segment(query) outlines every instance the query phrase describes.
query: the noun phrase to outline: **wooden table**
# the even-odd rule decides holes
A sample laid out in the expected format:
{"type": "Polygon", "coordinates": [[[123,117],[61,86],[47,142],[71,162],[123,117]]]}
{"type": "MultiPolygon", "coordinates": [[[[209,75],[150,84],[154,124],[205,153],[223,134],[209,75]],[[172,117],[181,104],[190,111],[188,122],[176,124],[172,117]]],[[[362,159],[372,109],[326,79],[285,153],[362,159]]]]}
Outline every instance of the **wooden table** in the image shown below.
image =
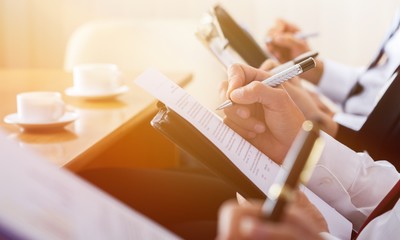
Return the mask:
{"type": "MultiPolygon", "coordinates": [[[[38,152],[52,162],[58,165],[67,167],[72,170],[77,170],[88,164],[101,153],[129,132],[141,127],[144,119],[148,119],[156,112],[155,99],[134,84],[132,80],[142,72],[135,72],[125,73],[130,90],[114,99],[105,101],[91,101],[65,96],[64,90],[72,85],[72,74],[58,69],[19,69],[17,70],[0,70],[0,92],[1,102],[0,115],[1,119],[0,128],[5,131],[10,139],[15,139],[21,147],[38,152]],[[16,93],[28,91],[57,91],[61,92],[69,110],[75,111],[78,115],[78,119],[64,128],[56,130],[35,132],[23,131],[17,126],[4,123],[3,118],[7,115],[16,112],[16,93]]],[[[166,73],[167,76],[182,86],[186,85],[191,79],[191,73],[166,73]]],[[[135,146],[131,146],[134,152],[135,146]]]]}

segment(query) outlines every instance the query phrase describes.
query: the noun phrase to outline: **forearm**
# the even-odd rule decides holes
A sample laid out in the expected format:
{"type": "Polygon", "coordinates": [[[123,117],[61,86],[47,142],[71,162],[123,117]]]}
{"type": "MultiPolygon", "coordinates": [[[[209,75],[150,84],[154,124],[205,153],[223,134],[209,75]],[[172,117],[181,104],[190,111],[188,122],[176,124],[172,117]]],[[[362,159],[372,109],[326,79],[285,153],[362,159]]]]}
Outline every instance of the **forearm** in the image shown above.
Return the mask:
{"type": "Polygon", "coordinates": [[[349,66],[332,61],[328,59],[323,59],[323,70],[322,74],[318,83],[318,88],[320,92],[329,98],[333,101],[337,103],[342,103],[347,97],[349,93],[357,81],[359,76],[362,72],[364,68],[357,68],[349,66]]]}

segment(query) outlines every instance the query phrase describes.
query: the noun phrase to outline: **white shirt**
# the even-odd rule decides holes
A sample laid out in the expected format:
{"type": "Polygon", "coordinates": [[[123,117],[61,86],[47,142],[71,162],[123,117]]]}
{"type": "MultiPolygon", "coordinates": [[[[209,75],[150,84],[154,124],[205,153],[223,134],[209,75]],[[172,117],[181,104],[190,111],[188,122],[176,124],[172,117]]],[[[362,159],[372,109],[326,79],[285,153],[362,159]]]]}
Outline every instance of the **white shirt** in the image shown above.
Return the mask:
{"type": "MultiPolygon", "coordinates": [[[[328,60],[324,60],[324,71],[318,86],[319,91],[339,105],[343,107],[342,112],[338,112],[334,117],[334,120],[341,124],[357,130],[362,126],[366,118],[371,112],[381,96],[380,92],[383,89],[393,73],[400,64],[400,30],[397,30],[393,36],[383,45],[384,53],[383,62],[375,67],[365,70],[365,68],[355,68],[347,66],[328,60]],[[346,100],[346,98],[357,81],[363,86],[363,91],[359,94],[352,97],[346,100]]],[[[400,9],[399,9],[388,32],[388,35],[398,26],[400,15],[400,9]]]]}
{"type": "MultiPolygon", "coordinates": [[[[328,134],[321,133],[326,142],[326,146],[320,160],[316,166],[308,185],[310,189],[352,222],[355,229],[359,229],[368,216],[397,182],[400,179],[400,175],[393,165],[385,161],[374,161],[367,153],[357,153],[330,137],[328,134]]],[[[398,201],[394,209],[378,217],[364,228],[358,239],[394,239],[400,235],[400,201],[398,201]]]]}

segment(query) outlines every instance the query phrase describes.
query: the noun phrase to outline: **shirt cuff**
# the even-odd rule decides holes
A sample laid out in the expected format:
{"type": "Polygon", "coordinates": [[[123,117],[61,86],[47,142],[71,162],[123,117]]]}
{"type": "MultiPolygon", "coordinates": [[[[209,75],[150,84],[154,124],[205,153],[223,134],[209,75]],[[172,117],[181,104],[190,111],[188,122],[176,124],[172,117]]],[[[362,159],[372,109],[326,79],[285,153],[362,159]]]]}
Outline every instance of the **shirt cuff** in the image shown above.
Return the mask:
{"type": "Polygon", "coordinates": [[[356,82],[360,74],[363,70],[363,68],[357,68],[351,67],[332,61],[328,59],[323,59],[324,67],[323,73],[318,86],[319,91],[337,103],[342,103],[346,98],[352,88],[356,82]]]}

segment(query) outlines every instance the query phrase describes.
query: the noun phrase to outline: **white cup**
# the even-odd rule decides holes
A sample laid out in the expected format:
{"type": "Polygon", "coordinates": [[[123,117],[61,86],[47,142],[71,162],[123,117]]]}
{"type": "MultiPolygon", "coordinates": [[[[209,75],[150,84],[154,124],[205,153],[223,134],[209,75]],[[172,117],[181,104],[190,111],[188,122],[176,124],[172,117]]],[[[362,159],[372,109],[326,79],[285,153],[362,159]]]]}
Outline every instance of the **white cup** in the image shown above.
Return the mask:
{"type": "Polygon", "coordinates": [[[17,94],[17,109],[18,121],[26,123],[49,123],[54,122],[58,120],[64,115],[65,111],[65,104],[62,99],[62,95],[58,92],[25,92],[17,94]]]}
{"type": "Polygon", "coordinates": [[[112,92],[116,90],[122,86],[122,75],[117,65],[113,64],[94,64],[88,64],[78,65],[73,68],[73,88],[77,93],[88,94],[106,94],[112,92]]]}

